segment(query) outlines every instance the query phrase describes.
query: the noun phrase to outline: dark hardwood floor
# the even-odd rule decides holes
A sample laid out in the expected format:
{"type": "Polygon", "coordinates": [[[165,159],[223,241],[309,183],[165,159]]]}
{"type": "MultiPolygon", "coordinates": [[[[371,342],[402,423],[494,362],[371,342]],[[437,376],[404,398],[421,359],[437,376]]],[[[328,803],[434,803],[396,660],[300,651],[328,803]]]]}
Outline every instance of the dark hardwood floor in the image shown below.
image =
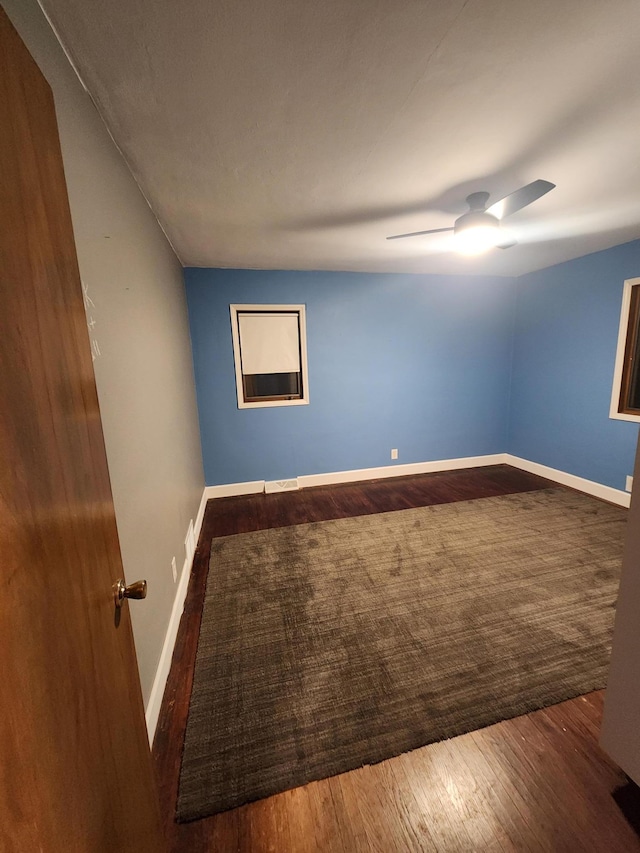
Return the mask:
{"type": "Polygon", "coordinates": [[[184,825],[175,824],[174,815],[180,763],[212,538],[246,531],[533,490],[558,485],[507,466],[490,467],[303,490],[297,492],[220,499],[208,503],[153,749],[163,814],[171,851],[238,853],[337,851],[341,853],[411,851],[597,851],[601,853],[640,851],[640,792],[597,746],[603,703],[603,690],[382,762],[295,789],[223,814],[184,825]]]}

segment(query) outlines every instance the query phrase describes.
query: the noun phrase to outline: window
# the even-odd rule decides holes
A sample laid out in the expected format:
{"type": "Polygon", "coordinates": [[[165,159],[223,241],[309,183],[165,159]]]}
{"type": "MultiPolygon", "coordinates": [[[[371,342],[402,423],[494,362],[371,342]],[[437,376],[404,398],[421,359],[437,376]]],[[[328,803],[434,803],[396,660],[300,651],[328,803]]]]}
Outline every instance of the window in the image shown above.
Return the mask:
{"type": "Polygon", "coordinates": [[[611,418],[640,422],[640,277],[625,281],[621,314],[610,414],[611,418]]]}
{"type": "Polygon", "coordinates": [[[230,305],[238,404],[239,408],[300,405],[309,403],[306,348],[305,305],[266,305],[230,305]]]}

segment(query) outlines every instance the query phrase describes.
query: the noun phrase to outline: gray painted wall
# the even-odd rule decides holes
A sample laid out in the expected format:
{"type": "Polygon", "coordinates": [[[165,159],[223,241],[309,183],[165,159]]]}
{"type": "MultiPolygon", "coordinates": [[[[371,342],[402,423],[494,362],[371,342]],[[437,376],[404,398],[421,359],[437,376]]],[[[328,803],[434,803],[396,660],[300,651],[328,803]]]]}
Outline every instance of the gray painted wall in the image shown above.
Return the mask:
{"type": "Polygon", "coordinates": [[[81,277],[94,306],[89,309],[95,322],[93,332],[101,352],[94,364],[120,541],[127,581],[147,577],[149,588],[147,601],[130,603],[143,695],[147,704],[157,667],[177,587],[171,576],[171,559],[175,555],[180,574],[185,558],[184,540],[190,519],[195,520],[204,485],[185,294],[181,266],[89,98],[79,82],[35,0],[4,0],[3,6],[54,91],[81,277]]]}

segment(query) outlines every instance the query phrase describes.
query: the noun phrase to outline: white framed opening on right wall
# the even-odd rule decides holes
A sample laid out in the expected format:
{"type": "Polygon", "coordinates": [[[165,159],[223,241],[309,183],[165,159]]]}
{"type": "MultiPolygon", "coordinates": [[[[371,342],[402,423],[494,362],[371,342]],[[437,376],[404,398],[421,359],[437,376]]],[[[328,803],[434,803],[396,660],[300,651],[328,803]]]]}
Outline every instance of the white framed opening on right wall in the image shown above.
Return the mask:
{"type": "Polygon", "coordinates": [[[640,278],[625,279],[623,294],[610,409],[610,418],[640,423],[640,278]]]}

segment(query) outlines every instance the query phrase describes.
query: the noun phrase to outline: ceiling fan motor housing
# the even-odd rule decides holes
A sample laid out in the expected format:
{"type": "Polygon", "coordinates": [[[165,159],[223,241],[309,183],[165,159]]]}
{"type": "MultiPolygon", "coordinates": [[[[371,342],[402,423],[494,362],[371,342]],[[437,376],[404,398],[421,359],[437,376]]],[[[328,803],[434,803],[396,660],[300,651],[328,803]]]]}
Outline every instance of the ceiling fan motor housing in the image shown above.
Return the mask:
{"type": "Polygon", "coordinates": [[[471,194],[466,197],[466,201],[469,207],[470,211],[485,211],[490,195],[487,191],[480,191],[471,194]]]}

